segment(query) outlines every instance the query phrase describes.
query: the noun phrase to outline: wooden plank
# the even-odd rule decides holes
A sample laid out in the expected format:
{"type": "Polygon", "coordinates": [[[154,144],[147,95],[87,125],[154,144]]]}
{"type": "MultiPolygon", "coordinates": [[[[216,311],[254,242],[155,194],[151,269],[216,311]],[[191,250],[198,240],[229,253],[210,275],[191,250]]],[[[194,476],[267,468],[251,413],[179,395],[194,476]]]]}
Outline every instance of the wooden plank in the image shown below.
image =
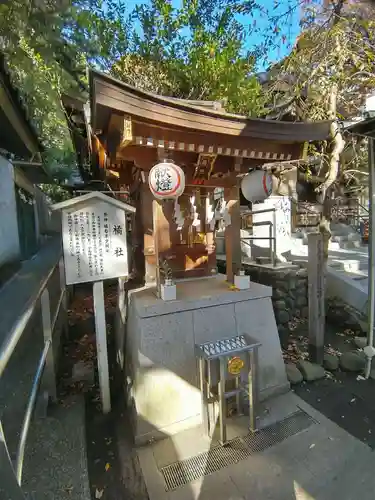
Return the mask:
{"type": "Polygon", "coordinates": [[[228,283],[234,283],[234,275],[238,273],[241,267],[241,259],[242,261],[240,236],[241,234],[241,225],[240,204],[239,197],[240,195],[238,186],[235,186],[230,189],[226,189],[224,192],[225,199],[231,219],[230,225],[225,228],[226,265],[227,279],[228,283]]]}

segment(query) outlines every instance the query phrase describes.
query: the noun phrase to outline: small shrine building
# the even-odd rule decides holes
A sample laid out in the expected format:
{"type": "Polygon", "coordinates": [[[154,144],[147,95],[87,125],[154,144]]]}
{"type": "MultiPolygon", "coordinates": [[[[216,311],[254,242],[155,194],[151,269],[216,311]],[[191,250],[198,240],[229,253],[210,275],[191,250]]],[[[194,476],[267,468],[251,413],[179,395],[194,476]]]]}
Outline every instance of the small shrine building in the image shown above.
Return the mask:
{"type": "Polygon", "coordinates": [[[260,398],[264,399],[289,390],[272,303],[272,288],[256,283],[234,292],[232,284],[241,277],[241,245],[240,186],[247,178],[247,186],[263,199],[272,192],[271,166],[278,162],[302,159],[305,142],[324,140],[329,136],[330,123],[296,123],[248,118],[227,113],[212,103],[193,102],[159,96],[132,87],[105,74],[90,71],[90,117],[85,104],[70,110],[76,121],[86,122],[89,138],[86,150],[81,138],[76,137],[76,147],[83,156],[90,150],[91,164],[96,180],[103,180],[116,197],[136,207],[129,252],[134,276],[139,277],[139,286],[127,291],[126,310],[124,382],[127,391],[136,444],[175,434],[182,430],[199,424],[202,418],[201,395],[197,370],[196,345],[208,342],[216,342],[248,333],[259,344],[259,370],[257,384],[260,398]],[[224,230],[227,277],[217,274],[215,231],[219,224],[224,230]],[[166,285],[173,283],[175,296],[166,295],[166,285]],[[218,191],[225,194],[218,200],[218,191]]]}

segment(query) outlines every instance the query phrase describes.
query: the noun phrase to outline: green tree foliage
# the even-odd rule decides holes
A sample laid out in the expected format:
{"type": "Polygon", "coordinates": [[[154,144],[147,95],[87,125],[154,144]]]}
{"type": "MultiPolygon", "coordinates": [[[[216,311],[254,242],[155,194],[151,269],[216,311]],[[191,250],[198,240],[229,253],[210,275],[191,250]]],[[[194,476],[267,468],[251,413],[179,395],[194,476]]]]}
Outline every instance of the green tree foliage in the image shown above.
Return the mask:
{"type": "Polygon", "coordinates": [[[251,115],[257,115],[262,107],[259,84],[253,74],[255,61],[252,52],[245,49],[246,28],[238,19],[241,2],[234,0],[185,0],[181,8],[174,8],[169,0],[154,0],[136,7],[133,17],[136,26],[129,49],[111,69],[112,74],[118,78],[144,89],[175,97],[197,100],[225,100],[227,111],[251,115]]]}
{"type": "Polygon", "coordinates": [[[305,120],[331,120],[330,138],[318,148],[311,151],[315,156],[320,156],[321,160],[315,172],[318,182],[315,189],[318,201],[323,204],[320,230],[325,236],[325,256],[327,257],[330,232],[330,194],[338,179],[346,179],[353,187],[354,173],[358,174],[357,183],[364,183],[366,178],[363,174],[363,161],[366,149],[349,135],[344,133],[341,126],[344,119],[361,115],[364,101],[368,92],[374,89],[375,81],[374,61],[375,57],[375,37],[374,6],[367,2],[344,0],[333,0],[319,4],[304,5],[304,16],[302,20],[302,33],[290,55],[277,68],[268,89],[269,93],[269,107],[282,116],[284,111],[292,105],[298,108],[300,117],[305,120]]]}
{"type": "Polygon", "coordinates": [[[61,94],[68,93],[86,92],[86,67],[88,63],[104,66],[124,52],[127,47],[127,25],[124,19],[124,7],[121,2],[107,1],[104,7],[102,0],[9,0],[0,4],[0,49],[4,54],[10,74],[23,99],[27,111],[45,147],[44,162],[54,177],[61,181],[61,174],[68,176],[74,165],[71,142],[61,102],[61,94]]]}
{"type": "Polygon", "coordinates": [[[375,36],[374,7],[366,2],[351,2],[347,0],[333,0],[322,7],[305,5],[301,35],[292,52],[277,68],[268,89],[268,102],[270,109],[276,110],[276,115],[282,116],[286,108],[292,105],[299,109],[300,118],[306,120],[332,120],[331,140],[320,149],[322,170],[325,176],[324,181],[316,188],[322,199],[341,173],[345,177],[345,168],[338,169],[342,158],[341,167],[347,166],[350,171],[348,177],[353,180],[353,162],[358,165],[359,158],[358,147],[354,148],[350,137],[342,134],[340,125],[343,120],[361,115],[365,97],[375,86],[374,62],[375,58],[375,36]],[[353,161],[349,161],[348,149],[353,152],[353,161]]]}

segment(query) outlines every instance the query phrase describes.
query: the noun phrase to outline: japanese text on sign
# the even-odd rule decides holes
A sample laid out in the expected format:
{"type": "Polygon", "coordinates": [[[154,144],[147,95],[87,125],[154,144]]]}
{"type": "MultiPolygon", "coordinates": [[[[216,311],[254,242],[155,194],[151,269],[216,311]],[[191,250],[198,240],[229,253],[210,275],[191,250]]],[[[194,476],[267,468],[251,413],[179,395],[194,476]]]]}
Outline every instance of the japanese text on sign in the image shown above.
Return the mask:
{"type": "Polygon", "coordinates": [[[63,232],[64,254],[67,284],[95,281],[121,276],[126,276],[128,272],[125,211],[103,202],[96,202],[76,210],[68,210],[63,213],[63,232]]]}

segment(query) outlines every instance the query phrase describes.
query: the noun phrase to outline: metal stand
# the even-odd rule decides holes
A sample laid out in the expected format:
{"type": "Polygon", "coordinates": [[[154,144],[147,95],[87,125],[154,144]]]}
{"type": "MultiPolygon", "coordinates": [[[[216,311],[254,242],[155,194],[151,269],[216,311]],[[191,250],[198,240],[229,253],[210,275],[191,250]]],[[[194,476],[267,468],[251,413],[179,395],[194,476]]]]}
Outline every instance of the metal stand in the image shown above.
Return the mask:
{"type": "Polygon", "coordinates": [[[202,401],[202,416],[204,428],[207,435],[211,436],[215,427],[214,405],[218,402],[219,410],[220,441],[223,446],[227,441],[227,400],[235,396],[237,412],[241,414],[241,396],[248,392],[249,405],[250,429],[254,433],[257,429],[257,414],[259,389],[258,378],[258,350],[260,344],[244,334],[232,338],[196,345],[196,353],[199,363],[200,386],[202,401]],[[226,391],[226,382],[230,380],[234,380],[235,389],[226,391]]]}

